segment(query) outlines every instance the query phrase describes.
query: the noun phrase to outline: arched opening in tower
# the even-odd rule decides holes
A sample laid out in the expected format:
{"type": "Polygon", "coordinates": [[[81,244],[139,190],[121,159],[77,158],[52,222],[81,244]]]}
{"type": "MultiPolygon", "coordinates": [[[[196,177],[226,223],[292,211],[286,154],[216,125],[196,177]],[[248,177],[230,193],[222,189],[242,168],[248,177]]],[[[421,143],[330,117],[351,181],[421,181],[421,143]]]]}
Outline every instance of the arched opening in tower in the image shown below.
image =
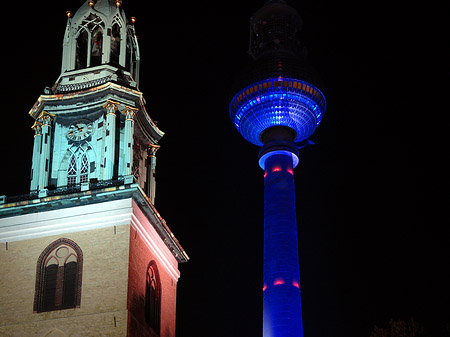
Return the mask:
{"type": "Polygon", "coordinates": [[[79,34],[77,38],[76,49],[76,69],[81,69],[86,67],[87,65],[87,61],[88,39],[88,34],[87,32],[84,28],[79,34]]]}
{"type": "Polygon", "coordinates": [[[97,29],[92,33],[91,46],[91,60],[90,65],[92,66],[96,66],[101,65],[102,61],[102,54],[103,36],[103,32],[101,28],[102,27],[97,27],[97,29]]]}
{"type": "Polygon", "coordinates": [[[120,48],[121,40],[120,27],[117,23],[115,24],[114,24],[112,28],[111,45],[111,50],[110,63],[113,65],[119,65],[120,48]]]}

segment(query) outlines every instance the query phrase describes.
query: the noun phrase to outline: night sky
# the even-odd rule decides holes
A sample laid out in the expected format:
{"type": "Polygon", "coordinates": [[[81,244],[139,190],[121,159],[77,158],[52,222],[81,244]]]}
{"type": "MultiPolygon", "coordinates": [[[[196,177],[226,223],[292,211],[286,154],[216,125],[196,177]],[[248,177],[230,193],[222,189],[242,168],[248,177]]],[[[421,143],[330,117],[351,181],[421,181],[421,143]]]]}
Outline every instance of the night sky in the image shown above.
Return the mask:
{"type": "MultiPolygon", "coordinates": [[[[393,7],[391,2],[360,2],[356,7],[336,2],[331,8],[323,1],[287,1],[302,15],[304,43],[308,49],[310,62],[322,78],[327,110],[321,125],[313,136],[314,146],[301,150],[299,166],[295,170],[304,333],[305,337],[368,337],[373,325],[386,325],[390,318],[419,321],[433,337],[450,320],[450,258],[448,177],[448,142],[445,118],[449,108],[443,103],[448,93],[449,72],[445,47],[448,43],[449,19],[441,7],[393,7]]],[[[203,6],[200,2],[152,2],[124,0],[123,5],[128,18],[135,15],[141,53],[141,90],[144,94],[150,116],[165,133],[158,152],[156,206],[192,260],[180,266],[181,276],[178,289],[177,336],[262,337],[263,172],[258,165],[258,148],[242,139],[228,118],[228,107],[234,75],[248,64],[248,20],[263,4],[264,0],[213,2],[203,6]]],[[[46,86],[52,86],[59,74],[67,10],[76,11],[82,0],[29,2],[24,9],[18,3],[5,18],[3,37],[2,126],[1,141],[4,161],[0,194],[14,195],[28,193],[33,137],[32,120],[27,114],[46,86]]]]}

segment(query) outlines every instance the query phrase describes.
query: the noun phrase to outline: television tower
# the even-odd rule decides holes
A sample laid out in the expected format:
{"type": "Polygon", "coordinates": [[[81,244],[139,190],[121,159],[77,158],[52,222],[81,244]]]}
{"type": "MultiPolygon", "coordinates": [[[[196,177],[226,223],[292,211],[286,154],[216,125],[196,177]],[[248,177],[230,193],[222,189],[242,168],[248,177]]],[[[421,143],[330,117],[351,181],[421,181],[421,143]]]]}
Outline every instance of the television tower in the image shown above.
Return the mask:
{"type": "Polygon", "coordinates": [[[305,50],[298,39],[302,21],[297,11],[282,0],[270,0],[250,18],[250,30],[249,53],[254,59],[250,78],[231,100],[229,111],[231,119],[239,132],[246,140],[261,147],[259,153],[259,165],[264,171],[264,266],[263,299],[263,337],[303,337],[298,252],[294,176],[293,170],[298,164],[298,149],[311,142],[308,139],[319,125],[326,109],[326,100],[321,91],[313,84],[314,78],[306,61],[305,50]]]}

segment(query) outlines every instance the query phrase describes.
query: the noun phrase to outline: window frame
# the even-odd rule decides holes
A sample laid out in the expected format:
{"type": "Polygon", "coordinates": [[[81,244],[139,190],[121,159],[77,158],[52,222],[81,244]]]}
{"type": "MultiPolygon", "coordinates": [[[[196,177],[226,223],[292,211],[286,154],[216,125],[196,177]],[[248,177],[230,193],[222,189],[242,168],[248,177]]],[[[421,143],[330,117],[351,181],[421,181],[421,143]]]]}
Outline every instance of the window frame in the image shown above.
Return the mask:
{"type": "Polygon", "coordinates": [[[78,147],[71,155],[68,162],[67,173],[67,186],[70,187],[78,185],[81,183],[85,183],[89,182],[90,169],[90,165],[89,158],[86,152],[82,147],[78,147]]]}
{"type": "MultiPolygon", "coordinates": [[[[76,308],[80,308],[81,300],[82,272],[83,266],[83,254],[81,248],[72,240],[65,238],[60,238],[49,244],[41,253],[37,261],[36,273],[35,292],[33,312],[36,313],[76,308]],[[64,245],[71,247],[76,252],[76,266],[74,292],[75,292],[73,304],[67,305],[61,302],[58,306],[56,304],[49,309],[45,302],[46,265],[49,260],[48,258],[55,250],[64,245]]],[[[56,282],[56,288],[55,293],[62,292],[64,291],[64,272],[58,274],[56,282]]],[[[62,269],[64,270],[67,264],[74,261],[70,261],[65,263],[62,269]]],[[[55,294],[55,302],[57,302],[56,298],[55,294]]]]}
{"type": "Polygon", "coordinates": [[[148,265],[146,272],[145,296],[145,300],[144,302],[145,308],[144,312],[145,316],[145,321],[159,336],[161,325],[161,303],[162,293],[160,276],[156,262],[153,259],[148,265]],[[154,280],[156,285],[155,289],[156,295],[153,303],[154,309],[155,309],[152,314],[151,310],[152,304],[150,295],[151,281],[149,284],[150,270],[154,276],[153,280],[154,280]]]}

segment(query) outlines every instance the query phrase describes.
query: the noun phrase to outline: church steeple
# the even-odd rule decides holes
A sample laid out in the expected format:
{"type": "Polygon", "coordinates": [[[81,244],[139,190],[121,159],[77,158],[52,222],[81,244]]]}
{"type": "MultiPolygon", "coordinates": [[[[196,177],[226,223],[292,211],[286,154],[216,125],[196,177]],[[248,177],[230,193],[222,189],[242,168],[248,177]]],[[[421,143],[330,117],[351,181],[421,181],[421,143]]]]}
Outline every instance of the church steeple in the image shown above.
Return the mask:
{"type": "Polygon", "coordinates": [[[68,19],[63,44],[63,53],[61,71],[61,75],[52,89],[56,93],[68,92],[74,89],[91,87],[111,80],[133,88],[138,88],[139,76],[139,64],[140,58],[138,45],[134,27],[134,17],[129,24],[121,5],[121,1],[105,0],[88,0],[73,15],[68,11],[68,19]]]}
{"type": "Polygon", "coordinates": [[[69,13],[63,44],[63,53],[61,73],[54,86],[46,89],[30,111],[30,115],[36,120],[33,126],[35,134],[31,182],[31,191],[44,195],[55,189],[60,193],[66,190],[97,188],[104,185],[137,182],[153,203],[155,192],[155,154],[158,142],[164,133],[159,130],[146,111],[142,94],[138,89],[139,67],[139,50],[134,27],[134,17],[129,24],[119,1],[105,0],[90,0],[85,2],[73,16],[69,13]]]}

